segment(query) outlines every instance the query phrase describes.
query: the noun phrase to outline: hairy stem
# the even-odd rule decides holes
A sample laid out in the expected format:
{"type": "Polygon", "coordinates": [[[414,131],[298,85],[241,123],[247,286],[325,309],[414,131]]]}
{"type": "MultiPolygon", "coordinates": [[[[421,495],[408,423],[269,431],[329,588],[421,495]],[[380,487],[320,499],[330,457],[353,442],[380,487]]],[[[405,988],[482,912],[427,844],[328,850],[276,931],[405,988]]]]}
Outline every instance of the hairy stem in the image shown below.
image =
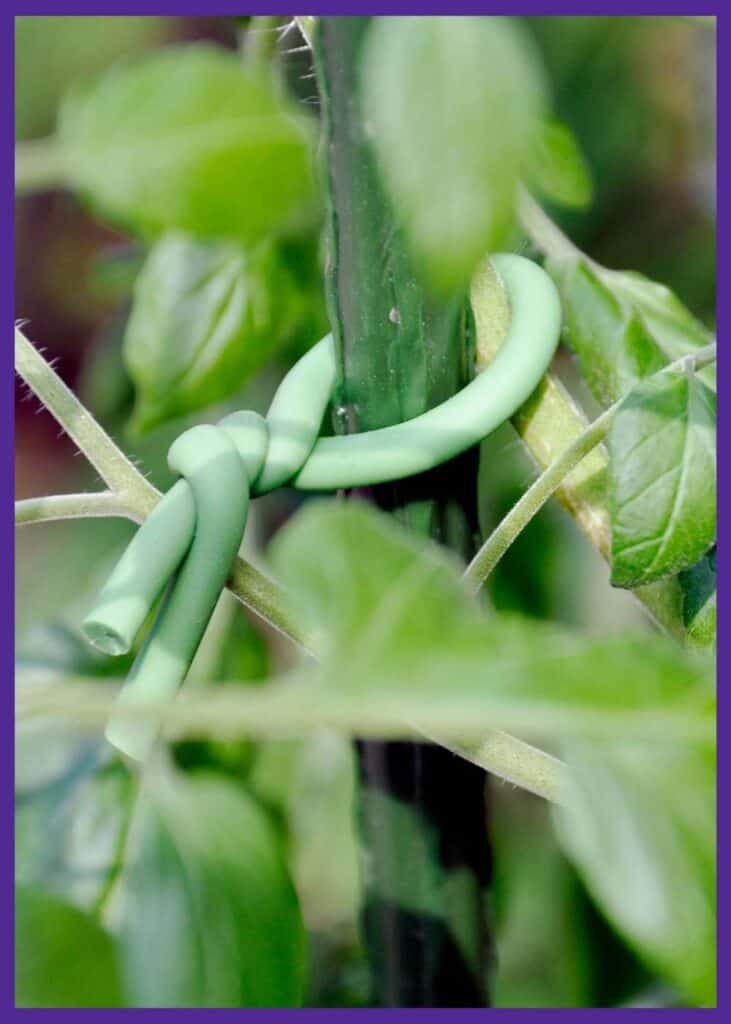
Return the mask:
{"type": "Polygon", "coordinates": [[[241,54],[243,61],[251,66],[265,64],[269,62],[276,51],[278,35],[277,29],[280,19],[277,15],[254,15],[243,30],[240,45],[241,54]]]}
{"type": "Polygon", "coordinates": [[[131,506],[140,514],[150,514],[159,493],[139,472],[32,344],[17,325],[15,331],[15,367],[17,372],[83,453],[112,491],[128,497],[131,506]]]}
{"type": "MultiPolygon", "coordinates": [[[[235,684],[217,684],[212,691],[184,690],[166,714],[166,736],[177,739],[212,738],[231,740],[253,735],[268,737],[294,735],[320,729],[329,724],[341,730],[360,735],[407,737],[413,733],[394,712],[400,710],[388,704],[371,709],[360,702],[336,701],[326,698],[322,703],[308,694],[305,700],[290,699],[289,684],[276,684],[263,690],[242,688],[235,684]]],[[[458,726],[444,738],[444,715],[441,711],[437,717],[440,733],[437,742],[486,771],[552,802],[560,802],[566,779],[567,767],[554,757],[506,733],[482,728],[477,736],[458,726]]],[[[21,717],[53,716],[71,717],[83,727],[96,731],[106,722],[116,691],[107,686],[69,678],[62,687],[23,686],[25,675],[20,675],[17,693],[18,712],[21,717]]],[[[156,712],[154,707],[140,703],[137,709],[131,708],[128,714],[144,716],[156,712]]],[[[421,721],[414,732],[431,735],[427,722],[421,721]]]]}
{"type": "Polygon", "coordinates": [[[98,493],[82,493],[45,496],[22,500],[15,502],[15,525],[20,526],[43,522],[72,519],[99,517],[133,517],[123,496],[113,491],[106,491],[98,493]]]}
{"type": "Polygon", "coordinates": [[[496,730],[484,730],[476,741],[457,735],[453,738],[439,734],[433,735],[425,732],[431,739],[491,774],[553,803],[562,803],[568,776],[568,768],[563,762],[549,754],[507,733],[496,730]]]}
{"type": "Polygon", "coordinates": [[[468,566],[464,574],[465,579],[476,592],[483,585],[510,546],[561,485],[567,476],[607,435],[614,410],[612,406],[580,434],[536,480],[499,524],[481,547],[468,566]]]}
{"type": "Polygon", "coordinates": [[[556,258],[569,258],[580,257],[593,264],[593,261],[582,252],[574,244],[547,215],[526,189],[521,187],[518,197],[518,214],[523,228],[531,240],[543,253],[548,254],[556,258]]]}
{"type": "MultiPolygon", "coordinates": [[[[614,403],[577,437],[548,467],[534,482],[499,524],[468,565],[463,577],[477,590],[485,582],[509,547],[582,460],[600,444],[608,434],[613,417],[624,400],[624,396],[614,403]]],[[[685,370],[694,372],[716,360],[716,344],[714,343],[688,356],[682,357],[660,370],[660,374],[685,370]]]]}
{"type": "MultiPolygon", "coordinates": [[[[530,398],[512,418],[511,422],[540,471],[546,471],[589,427],[587,417],[555,374],[548,373],[530,398]]],[[[608,456],[602,445],[596,445],[560,483],[553,493],[580,529],[605,559],[609,560],[611,549],[611,528],[606,499],[608,456]]],[[[472,284],[471,297],[477,330],[477,366],[488,364],[498,350],[509,315],[501,285],[494,271],[487,262],[476,273],[472,284]],[[505,308],[500,314],[500,301],[505,308]]],[[[682,643],[688,640],[683,618],[683,595],[678,577],[669,577],[637,588],[631,591],[662,629],[682,643]]],[[[540,247],[573,245],[525,193],[521,202],[521,215],[525,229],[540,247]]],[[[697,367],[698,352],[693,357],[697,367]]]]}
{"type": "MultiPolygon", "coordinates": [[[[464,697],[422,704],[415,716],[413,694],[406,689],[397,692],[351,693],[316,681],[304,670],[263,686],[242,686],[241,681],[217,683],[206,688],[194,687],[180,691],[173,702],[131,699],[123,711],[131,720],[157,718],[164,709],[166,739],[236,740],[245,737],[295,737],[329,728],[350,736],[414,739],[419,735],[439,735],[439,743],[467,752],[475,763],[490,762],[490,771],[510,781],[530,780],[531,787],[544,785],[531,774],[536,752],[544,765],[549,755],[512,736],[496,741],[496,729],[536,737],[550,734],[556,740],[579,737],[599,741],[708,741],[716,734],[713,715],[680,714],[678,708],[577,705],[558,707],[547,697],[543,704],[532,701],[464,697]]],[[[118,692],[117,680],[91,681],[88,677],[68,676],[49,685],[47,674],[29,670],[18,671],[16,703],[18,718],[73,718],[80,728],[94,733],[104,727],[118,692]]]]}
{"type": "MultiPolygon", "coordinates": [[[[19,375],[69,435],[106,483],[120,504],[119,515],[141,522],[149,515],[161,497],[160,492],[146,479],[113,441],[20,330],[15,328],[15,365],[19,375]]],[[[227,586],[237,599],[295,642],[307,647],[307,637],[290,611],[286,595],[282,588],[241,557],[236,557],[227,586]]],[[[35,501],[59,502],[62,496],[51,499],[31,499],[35,501]]],[[[43,521],[39,518],[24,521],[43,521]]]]}

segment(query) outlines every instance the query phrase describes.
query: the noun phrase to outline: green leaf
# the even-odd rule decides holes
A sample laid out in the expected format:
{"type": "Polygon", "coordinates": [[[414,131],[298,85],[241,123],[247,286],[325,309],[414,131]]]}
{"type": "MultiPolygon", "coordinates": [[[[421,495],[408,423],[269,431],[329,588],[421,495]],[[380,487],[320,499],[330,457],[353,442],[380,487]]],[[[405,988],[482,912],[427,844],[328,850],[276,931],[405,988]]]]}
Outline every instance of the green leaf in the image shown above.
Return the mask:
{"type": "Polygon", "coordinates": [[[715,998],[715,758],[711,744],[665,745],[639,742],[624,744],[573,747],[570,757],[572,769],[569,804],[557,814],[559,835],[594,896],[615,926],[635,944],[648,963],[675,983],[692,1002],[712,1006],[715,998]]]}
{"type": "Polygon", "coordinates": [[[693,375],[684,373],[666,373],[638,384],[628,395],[613,418],[608,439],[610,456],[609,499],[612,528],[612,582],[614,586],[634,587],[693,566],[715,541],[716,523],[715,443],[716,405],[714,393],[693,375]]]}
{"type": "MultiPolygon", "coordinates": [[[[118,839],[125,822],[131,794],[130,778],[116,761],[110,762],[111,749],[100,736],[92,736],[75,722],[49,718],[23,718],[16,724],[14,789],[15,797],[15,882],[45,884],[83,908],[94,906],[115,867],[118,839]]],[[[16,659],[16,692],[21,698],[28,687],[63,687],[68,675],[97,681],[120,672],[119,662],[96,654],[77,634],[60,623],[39,623],[23,635],[16,659]]],[[[122,658],[122,673],[131,665],[131,657],[122,658]]]]}
{"type": "Polygon", "coordinates": [[[382,17],[373,20],[365,46],[361,70],[364,117],[369,127],[386,186],[415,253],[432,282],[445,290],[465,284],[480,258],[504,242],[512,222],[515,185],[538,135],[543,104],[543,80],[539,56],[517,23],[498,17],[382,17]]]}
{"type": "Polygon", "coordinates": [[[574,135],[565,123],[552,119],[544,122],[542,133],[530,161],[527,179],[532,188],[559,205],[581,209],[586,208],[592,201],[594,188],[590,169],[574,135]]]}
{"type": "Polygon", "coordinates": [[[111,937],[88,915],[53,895],[35,887],[18,886],[15,893],[16,1005],[23,1008],[116,1008],[124,1006],[118,971],[115,946],[111,937]]]}
{"type": "Polygon", "coordinates": [[[162,45],[169,34],[170,26],[166,18],[157,16],[119,17],[114,23],[114,31],[110,31],[108,16],[45,16],[33,15],[15,18],[15,134],[17,140],[41,138],[52,131],[59,97],[78,76],[80,70],[99,72],[126,54],[162,45]]]}
{"type": "Polygon", "coordinates": [[[124,879],[124,919],[122,930],[128,984],[136,1006],[169,1007],[270,1007],[297,1006],[302,996],[304,964],[304,936],[297,901],[286,867],[281,839],[265,812],[236,784],[213,776],[199,775],[156,777],[142,795],[138,852],[124,879]]]}
{"type": "MultiPolygon", "coordinates": [[[[41,719],[20,721],[15,732],[15,792],[26,797],[53,785],[55,791],[51,796],[53,804],[58,806],[62,786],[71,788],[97,767],[100,742],[69,723],[41,719]]],[[[97,654],[73,631],[62,623],[36,623],[21,637],[15,661],[19,688],[26,686],[29,676],[34,686],[62,685],[64,676],[71,674],[91,679],[120,674],[120,664],[97,654]]],[[[124,658],[121,671],[130,666],[130,658],[124,658]]]]}
{"type": "Polygon", "coordinates": [[[680,574],[680,581],[683,592],[683,617],[690,643],[701,648],[714,645],[716,640],[717,579],[715,550],[689,569],[680,574]]]}
{"type": "Polygon", "coordinates": [[[409,722],[418,726],[420,713],[439,708],[443,725],[455,722],[525,733],[563,751],[575,783],[561,795],[566,800],[565,841],[596,899],[643,956],[700,1001],[710,999],[713,947],[711,914],[713,773],[713,683],[709,661],[688,654],[667,639],[656,635],[592,637],[525,619],[485,613],[462,587],[454,562],[434,546],[406,534],[387,517],[364,505],[313,502],[278,536],[273,549],[274,561],[319,639],[321,688],[357,698],[359,714],[397,695],[409,699],[409,722]],[[651,864],[661,873],[655,882],[651,864]],[[673,903],[676,888],[684,890],[673,903]]]}
{"type": "Polygon", "coordinates": [[[308,929],[317,932],[348,925],[355,921],[361,895],[357,841],[354,816],[355,771],[353,746],[346,737],[324,731],[300,740],[266,740],[257,744],[254,765],[247,781],[254,792],[286,821],[290,862],[308,929]]]}
{"type": "MultiPolygon", "coordinates": [[[[606,406],[622,396],[639,380],[654,373],[671,362],[713,342],[712,333],[692,315],[669,289],[636,273],[607,270],[577,252],[574,256],[549,261],[547,267],[557,281],[563,300],[566,340],[577,355],[583,375],[597,400],[606,406]]],[[[702,380],[713,386],[714,369],[708,368],[701,373],[702,380]]]]}
{"type": "Polygon", "coordinates": [[[145,237],[154,237],[173,228],[206,238],[236,238],[250,244],[279,231],[294,228],[309,211],[313,193],[310,122],[286,101],[274,80],[264,69],[245,67],[236,55],[206,43],[167,48],[115,67],[89,86],[69,94],[62,105],[57,132],[70,184],[86,195],[103,215],[145,237]]]}
{"type": "Polygon", "coordinates": [[[635,994],[654,979],[595,908],[572,863],[566,858],[550,825],[550,806],[532,801],[496,799],[492,805],[491,822],[495,868],[491,897],[497,961],[501,967],[495,974],[492,993],[495,1006],[502,1008],[616,1006],[635,994]]]}
{"type": "Polygon", "coordinates": [[[385,516],[360,503],[313,502],[278,534],[272,548],[274,568],[290,589],[321,655],[321,685],[357,698],[363,706],[397,697],[410,700],[415,723],[421,712],[443,712],[443,722],[502,729],[550,739],[560,736],[708,736],[712,734],[712,694],[707,663],[678,652],[676,645],[660,637],[641,636],[595,638],[516,616],[487,616],[461,583],[458,564],[437,547],[409,536],[385,516]]]}
{"type": "Polygon", "coordinates": [[[273,246],[264,246],[249,254],[232,242],[202,243],[183,235],[169,234],[153,247],[135,284],[133,306],[124,338],[124,358],[137,390],[132,429],[139,434],[171,418],[188,413],[232,395],[287,342],[300,322],[303,304],[292,277],[273,246]]]}
{"type": "Polygon", "coordinates": [[[319,932],[351,924],[356,919],[362,893],[358,844],[354,815],[356,780],[353,746],[343,737],[327,733],[303,741],[289,790],[286,810],[291,848],[292,867],[309,927],[319,932]]]}

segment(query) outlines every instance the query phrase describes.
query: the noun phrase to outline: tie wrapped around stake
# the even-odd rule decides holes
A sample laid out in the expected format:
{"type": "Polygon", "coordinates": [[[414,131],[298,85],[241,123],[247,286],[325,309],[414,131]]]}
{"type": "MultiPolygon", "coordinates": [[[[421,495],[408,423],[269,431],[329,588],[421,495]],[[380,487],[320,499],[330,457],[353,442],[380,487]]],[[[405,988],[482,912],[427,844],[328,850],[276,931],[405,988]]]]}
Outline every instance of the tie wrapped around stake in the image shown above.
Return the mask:
{"type": "Polygon", "coordinates": [[[109,741],[128,756],[142,761],[154,744],[161,722],[125,715],[125,704],[146,701],[158,704],[172,698],[185,677],[225,583],[244,532],[250,499],[286,484],[303,490],[322,491],[375,485],[425,472],[467,450],[509,419],[530,396],[550,364],[558,342],[561,324],[560,300],[550,277],[533,262],[510,253],[491,258],[506,290],[511,317],[507,334],[494,360],[460,392],[424,414],[395,425],[358,434],[317,438],[335,384],[336,370],[332,336],[323,338],[289,371],[278,388],[266,417],[252,412],[235,412],[214,425],[193,426],[172,444],[167,458],[171,469],[181,475],[136,533],[83,624],[87,638],[102,651],[117,655],[128,651],[157,598],[166,590],[161,607],[124,686],[106,732],[109,741]]]}

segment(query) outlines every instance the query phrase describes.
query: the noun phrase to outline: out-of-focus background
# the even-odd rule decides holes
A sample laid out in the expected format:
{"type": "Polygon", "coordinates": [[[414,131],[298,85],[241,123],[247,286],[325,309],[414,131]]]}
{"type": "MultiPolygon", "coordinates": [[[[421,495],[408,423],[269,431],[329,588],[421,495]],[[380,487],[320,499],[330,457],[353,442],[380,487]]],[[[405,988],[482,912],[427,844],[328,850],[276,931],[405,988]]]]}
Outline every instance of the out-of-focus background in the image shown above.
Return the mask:
{"type": "MultiPolygon", "coordinates": [[[[555,113],[572,128],[587,158],[596,184],[595,200],[587,212],[550,211],[579,246],[608,267],[635,269],[670,286],[698,317],[712,326],[715,306],[715,38],[712,26],[675,18],[527,18],[548,69],[555,113]]],[[[134,397],[121,349],[132,281],[143,257],[139,245],[102,222],[66,191],[52,190],[18,198],[16,209],[16,317],[28,320],[28,334],[109,431],[161,488],[171,482],[165,463],[166,448],[187,421],[178,419],[137,437],[128,428],[134,397]]],[[[495,1003],[504,1006],[600,1006],[663,1001],[657,984],[603,919],[545,827],[547,811],[539,801],[495,783],[491,796],[497,868],[492,911],[498,937],[495,1003]]],[[[308,1005],[365,1005],[365,966],[356,928],[359,888],[356,843],[352,822],[352,762],[346,743],[331,735],[299,743],[266,744],[254,754],[246,744],[217,754],[252,775],[252,785],[288,827],[289,856],[311,939],[312,972],[308,1005]]],[[[235,50],[247,19],[208,18],[28,17],[16,21],[16,139],[41,139],[53,131],[59,100],[75,80],[105,69],[120,58],[177,42],[204,39],[235,50]]],[[[32,659],[84,660],[79,620],[134,527],[121,520],[88,520],[30,527],[17,534],[17,633],[19,650],[32,659]]],[[[641,618],[631,595],[608,588],[606,567],[559,508],[550,505],[521,536],[495,573],[491,595],[498,606],[599,630],[616,629],[641,618]]],[[[18,814],[18,866],[21,879],[38,879],[86,904],[93,901],[95,864],[103,862],[110,832],[64,821],[61,789],[44,801],[20,800],[18,814]]],[[[16,486],[18,498],[98,487],[93,473],[47,413],[19,386],[16,404],[16,486]]],[[[289,658],[283,643],[237,605],[219,612],[225,627],[224,678],[262,678],[289,658]]],[[[509,426],[486,441],[481,484],[484,526],[497,522],[531,480],[533,470],[509,426]]],[[[316,250],[300,328],[225,406],[263,409],[284,369],[326,326],[316,250]]],[[[286,83],[313,117],[318,113],[309,55],[293,32],[276,43],[286,83]]],[[[283,491],[258,502],[245,541],[253,558],[302,498],[283,491]]],[[[21,788],[32,794],[54,772],[53,757],[64,758],[55,747],[48,762],[19,763],[21,788]]],[[[201,750],[190,744],[177,753],[182,762],[194,764],[201,750]]],[[[299,274],[300,251],[291,253],[292,267],[299,274]]],[[[114,813],[102,803],[88,814],[114,813]]],[[[195,418],[219,417],[219,406],[195,418]]],[[[571,377],[572,365],[566,356],[563,371],[571,377]]]]}

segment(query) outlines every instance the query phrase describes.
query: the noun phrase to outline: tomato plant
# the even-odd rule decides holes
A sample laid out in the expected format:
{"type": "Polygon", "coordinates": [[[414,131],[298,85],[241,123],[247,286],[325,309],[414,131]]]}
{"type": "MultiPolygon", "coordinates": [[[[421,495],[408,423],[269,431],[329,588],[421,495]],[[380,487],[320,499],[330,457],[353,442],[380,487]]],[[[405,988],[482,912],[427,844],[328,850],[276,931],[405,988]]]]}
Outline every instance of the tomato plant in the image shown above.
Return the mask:
{"type": "MultiPolygon", "coordinates": [[[[17,501],[18,526],[81,519],[73,556],[47,586],[64,607],[45,617],[40,583],[30,582],[33,626],[21,635],[17,671],[17,1001],[24,1006],[230,1007],[323,1006],[713,1005],[715,998],[715,339],[709,321],[648,275],[606,267],[590,244],[592,216],[623,219],[612,177],[632,166],[623,134],[599,136],[575,92],[585,77],[627,132],[659,132],[659,108],[639,85],[595,58],[606,47],[627,65],[659,44],[713,48],[713,26],[688,19],[513,19],[493,17],[255,17],[194,26],[208,40],[165,40],[164,19],[128,19],[136,53],[67,84],[52,135],[16,143],[18,213],[39,194],[62,191],[108,234],[90,274],[104,298],[80,381],[70,388],[43,354],[34,319],[15,325],[16,372],[105,484],[101,491],[75,469],[78,490],[17,501]],[[135,521],[135,533],[93,532],[106,519],[135,521]]],[[[103,19],[63,19],[91,65],[103,19]]],[[[24,38],[43,48],[44,18],[18,23],[18,74],[29,75],[24,38]]],[[[20,575],[34,558],[21,546],[20,575]]]]}

